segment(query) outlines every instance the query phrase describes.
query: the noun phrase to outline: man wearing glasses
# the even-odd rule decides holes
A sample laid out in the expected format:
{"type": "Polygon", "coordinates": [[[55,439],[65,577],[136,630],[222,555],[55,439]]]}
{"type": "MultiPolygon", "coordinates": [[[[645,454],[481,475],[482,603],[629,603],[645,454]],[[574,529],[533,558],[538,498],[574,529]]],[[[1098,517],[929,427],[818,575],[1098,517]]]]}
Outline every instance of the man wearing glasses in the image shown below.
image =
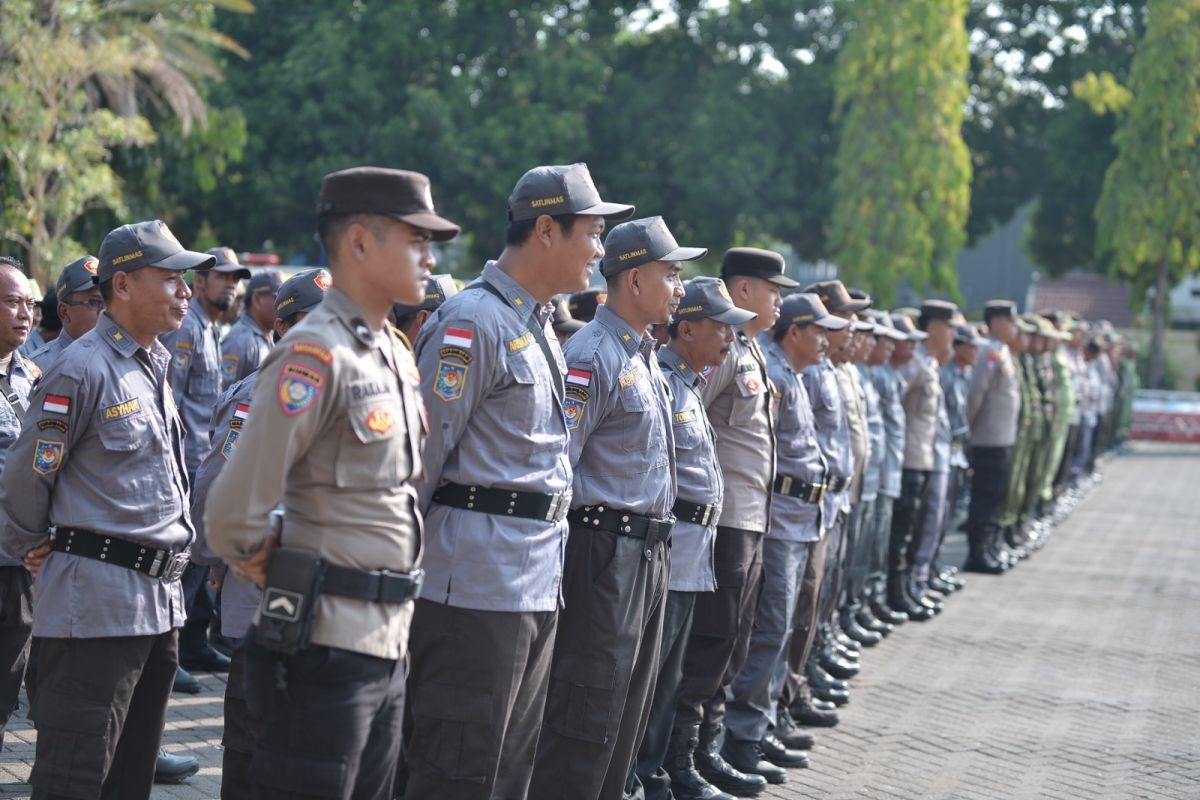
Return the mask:
{"type": "Polygon", "coordinates": [[[95,256],[86,255],[64,268],[56,283],[55,292],[58,299],[57,311],[63,325],[58,337],[34,351],[29,357],[45,372],[67,346],[95,327],[104,305],[99,286],[95,283],[98,261],[95,256]]]}

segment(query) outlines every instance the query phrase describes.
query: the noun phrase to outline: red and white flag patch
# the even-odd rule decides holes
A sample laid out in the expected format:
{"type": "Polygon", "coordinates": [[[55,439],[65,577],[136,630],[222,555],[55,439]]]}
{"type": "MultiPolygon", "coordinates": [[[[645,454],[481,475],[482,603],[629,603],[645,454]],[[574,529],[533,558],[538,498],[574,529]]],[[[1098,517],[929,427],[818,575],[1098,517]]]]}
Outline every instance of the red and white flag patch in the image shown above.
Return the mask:
{"type": "Polygon", "coordinates": [[[42,408],[44,412],[60,414],[65,414],[69,413],[71,399],[66,396],[49,394],[45,397],[42,408]]]}
{"type": "Polygon", "coordinates": [[[454,346],[466,349],[470,349],[473,341],[473,331],[452,327],[448,327],[445,332],[443,339],[443,345],[454,346]]]}
{"type": "Polygon", "coordinates": [[[566,383],[582,386],[586,387],[590,385],[591,371],[576,369],[569,369],[566,378],[566,383]]]}
{"type": "Polygon", "coordinates": [[[237,403],[233,416],[234,419],[239,419],[243,420],[247,418],[250,410],[250,405],[246,403],[237,403]]]}

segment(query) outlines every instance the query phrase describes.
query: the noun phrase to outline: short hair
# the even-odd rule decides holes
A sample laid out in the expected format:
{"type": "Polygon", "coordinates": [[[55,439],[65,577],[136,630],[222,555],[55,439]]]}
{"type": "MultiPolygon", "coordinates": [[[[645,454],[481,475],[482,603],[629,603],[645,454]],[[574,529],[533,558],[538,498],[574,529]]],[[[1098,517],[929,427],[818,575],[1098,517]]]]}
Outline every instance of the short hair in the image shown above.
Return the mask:
{"type": "Polygon", "coordinates": [[[22,262],[15,257],[7,256],[0,256],[0,265],[13,267],[24,275],[24,266],[22,262]]]}
{"type": "Polygon", "coordinates": [[[1003,307],[995,307],[989,308],[985,306],[983,314],[984,322],[990,326],[992,320],[997,317],[1002,317],[1012,319],[1012,314],[1010,309],[1003,307]]]}
{"type": "Polygon", "coordinates": [[[399,316],[396,318],[395,327],[402,330],[408,327],[413,322],[414,322],[417,316],[423,309],[418,308],[399,316]]]}
{"type": "MultiPolygon", "coordinates": [[[[509,246],[520,246],[526,242],[534,229],[536,225],[537,218],[510,222],[506,231],[505,243],[509,246]]],[[[578,217],[574,214],[561,214],[557,215],[550,215],[552,220],[558,224],[565,235],[570,235],[578,217]]]]}
{"type": "Polygon", "coordinates": [[[793,326],[802,327],[799,323],[789,323],[791,324],[777,325],[772,328],[772,340],[776,343],[780,343],[793,326]]]}
{"type": "Polygon", "coordinates": [[[668,323],[667,330],[668,337],[672,340],[676,339],[678,335],[680,323],[683,320],[673,319],[668,323]]]}
{"type": "Polygon", "coordinates": [[[318,235],[328,259],[332,261],[331,255],[335,253],[342,237],[350,226],[357,223],[370,230],[377,239],[382,239],[384,235],[383,220],[388,219],[385,215],[365,213],[356,213],[352,214],[329,214],[321,215],[318,219],[318,235]]]}
{"type": "Polygon", "coordinates": [[[42,311],[42,318],[38,327],[43,330],[50,331],[61,331],[63,325],[57,309],[60,299],[57,295],[54,289],[50,289],[44,296],[40,304],[42,311]]]}

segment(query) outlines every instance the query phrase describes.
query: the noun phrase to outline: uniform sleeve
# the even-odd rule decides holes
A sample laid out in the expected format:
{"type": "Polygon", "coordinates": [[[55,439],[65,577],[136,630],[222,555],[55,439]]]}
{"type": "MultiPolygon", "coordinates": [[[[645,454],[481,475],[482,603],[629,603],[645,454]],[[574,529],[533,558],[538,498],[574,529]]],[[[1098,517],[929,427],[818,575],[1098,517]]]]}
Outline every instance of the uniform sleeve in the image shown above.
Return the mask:
{"type": "Polygon", "coordinates": [[[204,507],[212,484],[224,467],[241,433],[240,429],[235,430],[231,424],[237,404],[236,396],[231,393],[224,396],[212,415],[210,429],[214,444],[198,468],[192,491],[191,516],[196,532],[196,538],[192,546],[192,559],[203,564],[214,564],[220,562],[207,542],[204,507]]]}
{"type": "Polygon", "coordinates": [[[213,552],[228,563],[239,563],[255,553],[271,533],[270,515],[283,496],[288,475],[292,467],[306,454],[339,409],[336,394],[338,364],[326,346],[296,337],[275,347],[260,370],[248,418],[244,422],[244,432],[227,463],[209,487],[209,499],[205,502],[206,541],[213,552]]]}
{"type": "Polygon", "coordinates": [[[967,399],[967,421],[969,429],[976,427],[976,418],[982,406],[988,390],[993,372],[998,368],[998,352],[990,348],[985,353],[972,371],[972,377],[967,399]]]}
{"type": "Polygon", "coordinates": [[[611,386],[616,383],[616,376],[608,374],[595,348],[594,341],[579,342],[580,347],[572,347],[578,338],[577,334],[568,341],[564,354],[568,369],[564,410],[570,432],[569,458],[572,469],[577,465],[585,442],[611,409],[615,393],[611,386]],[[587,382],[586,386],[581,384],[584,374],[587,382]]]}
{"type": "MultiPolygon", "coordinates": [[[[429,320],[417,338],[415,346],[421,393],[426,409],[429,427],[424,452],[424,475],[418,486],[420,509],[426,510],[440,482],[445,462],[464,434],[476,409],[484,402],[502,369],[497,367],[501,362],[500,337],[491,325],[477,323],[467,315],[457,314],[429,320]]],[[[478,308],[474,302],[468,308],[478,308]]]]}
{"type": "Polygon", "coordinates": [[[19,557],[48,539],[51,497],[58,478],[94,409],[95,399],[88,396],[87,382],[56,369],[40,382],[31,396],[21,433],[8,452],[7,463],[0,480],[0,512],[4,520],[0,533],[0,546],[13,556],[19,557]]]}
{"type": "Polygon", "coordinates": [[[187,388],[188,376],[200,346],[196,327],[188,316],[177,330],[159,335],[158,339],[172,357],[168,371],[168,379],[175,396],[182,402],[187,396],[187,388]]]}

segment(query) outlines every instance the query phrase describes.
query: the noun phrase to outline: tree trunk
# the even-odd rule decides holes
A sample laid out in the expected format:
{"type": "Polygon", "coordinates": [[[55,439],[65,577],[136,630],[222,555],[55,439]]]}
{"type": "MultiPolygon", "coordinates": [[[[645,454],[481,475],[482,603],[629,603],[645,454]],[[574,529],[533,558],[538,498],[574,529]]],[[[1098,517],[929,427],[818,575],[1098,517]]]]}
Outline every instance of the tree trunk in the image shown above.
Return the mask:
{"type": "Polygon", "coordinates": [[[1157,389],[1174,388],[1165,386],[1165,367],[1164,336],[1168,303],[1168,280],[1169,268],[1165,259],[1160,262],[1156,277],[1153,307],[1153,323],[1151,345],[1150,375],[1149,376],[1151,388],[1157,389]]]}

